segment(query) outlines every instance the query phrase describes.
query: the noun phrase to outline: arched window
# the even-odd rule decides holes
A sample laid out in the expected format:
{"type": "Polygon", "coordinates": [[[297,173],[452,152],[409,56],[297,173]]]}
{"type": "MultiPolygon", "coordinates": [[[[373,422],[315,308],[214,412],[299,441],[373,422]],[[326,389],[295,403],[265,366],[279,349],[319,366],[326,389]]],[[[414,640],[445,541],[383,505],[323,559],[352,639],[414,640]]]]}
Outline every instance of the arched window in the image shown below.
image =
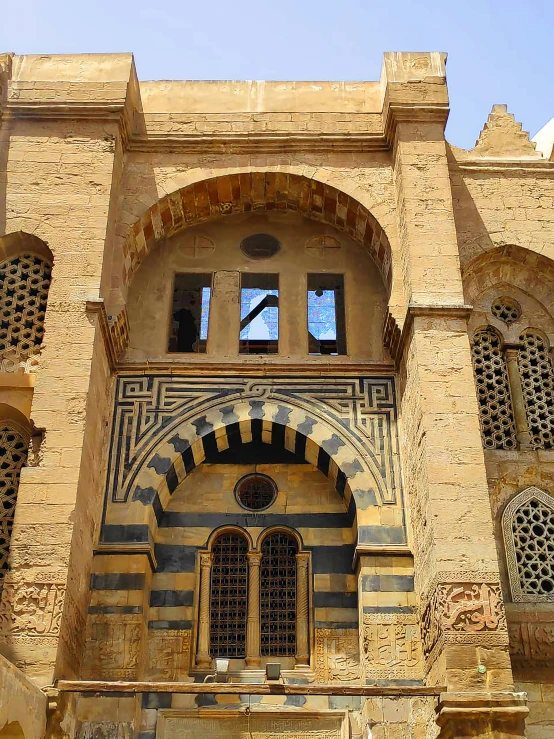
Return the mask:
{"type": "Polygon", "coordinates": [[[31,253],[24,253],[0,263],[0,370],[11,372],[22,366],[27,370],[32,369],[32,358],[39,353],[44,333],[44,322],[51,276],[51,263],[42,257],[31,253]]]}
{"type": "Polygon", "coordinates": [[[536,329],[528,328],[520,336],[521,346],[518,357],[518,364],[522,385],[531,442],[535,449],[551,449],[554,445],[554,374],[547,341],[536,329]]]}
{"type": "Polygon", "coordinates": [[[13,525],[21,467],[26,463],[28,445],[28,439],[10,423],[0,421],[0,584],[7,571],[10,542],[13,525]]]}
{"type": "Polygon", "coordinates": [[[219,535],[213,544],[212,553],[210,608],[210,656],[215,657],[244,657],[246,653],[247,601],[248,582],[247,559],[248,544],[245,537],[235,531],[219,535]]]}
{"type": "Polygon", "coordinates": [[[514,601],[539,601],[543,600],[554,601],[554,498],[535,487],[531,487],[516,495],[505,508],[502,519],[502,525],[512,597],[514,601]]]}
{"type": "Polygon", "coordinates": [[[490,326],[476,331],[473,338],[472,355],[479,408],[483,443],[484,447],[490,449],[515,449],[517,442],[506,364],[501,348],[501,336],[490,326]]]}
{"type": "Polygon", "coordinates": [[[285,532],[276,532],[268,535],[263,541],[260,580],[260,614],[261,652],[262,656],[294,656],[296,649],[296,600],[297,570],[296,557],[298,550],[295,538],[285,532]]]}

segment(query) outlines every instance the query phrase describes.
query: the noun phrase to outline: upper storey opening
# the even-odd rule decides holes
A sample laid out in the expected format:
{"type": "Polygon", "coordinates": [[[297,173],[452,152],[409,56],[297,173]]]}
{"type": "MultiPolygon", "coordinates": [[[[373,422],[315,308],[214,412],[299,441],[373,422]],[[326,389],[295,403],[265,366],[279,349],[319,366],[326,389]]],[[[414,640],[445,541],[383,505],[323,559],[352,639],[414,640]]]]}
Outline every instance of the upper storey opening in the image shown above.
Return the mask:
{"type": "Polygon", "coordinates": [[[300,213],[271,211],[228,215],[184,230],[162,242],[147,256],[132,279],[128,297],[130,333],[129,358],[133,360],[153,359],[170,362],[272,358],[279,361],[312,359],[316,361],[383,361],[382,335],[387,303],[387,291],[375,263],[366,251],[347,234],[322,223],[316,223],[300,213]]]}

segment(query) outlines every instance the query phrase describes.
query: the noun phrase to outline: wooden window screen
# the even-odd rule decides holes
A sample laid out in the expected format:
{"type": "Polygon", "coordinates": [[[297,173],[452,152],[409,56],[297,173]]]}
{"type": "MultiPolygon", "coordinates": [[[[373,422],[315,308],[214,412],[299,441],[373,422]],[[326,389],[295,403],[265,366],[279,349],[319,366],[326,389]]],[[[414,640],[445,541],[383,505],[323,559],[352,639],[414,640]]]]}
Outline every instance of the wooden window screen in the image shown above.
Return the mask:
{"type": "Polygon", "coordinates": [[[263,542],[260,580],[261,656],[294,656],[296,649],[296,563],[297,545],[294,537],[282,532],[277,532],[268,536],[263,542]]]}
{"type": "Polygon", "coordinates": [[[236,533],[226,533],[218,537],[213,546],[213,559],[211,575],[210,622],[210,653],[212,657],[244,657],[246,653],[247,591],[248,584],[247,561],[248,544],[244,537],[236,533]]]}

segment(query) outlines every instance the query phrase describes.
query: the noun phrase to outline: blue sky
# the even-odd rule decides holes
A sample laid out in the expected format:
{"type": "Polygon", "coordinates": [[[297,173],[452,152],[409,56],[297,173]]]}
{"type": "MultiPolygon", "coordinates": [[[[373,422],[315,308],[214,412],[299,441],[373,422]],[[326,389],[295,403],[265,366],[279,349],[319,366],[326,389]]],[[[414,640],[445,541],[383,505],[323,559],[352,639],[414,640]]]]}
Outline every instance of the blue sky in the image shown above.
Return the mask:
{"type": "Polygon", "coordinates": [[[335,3],[328,0],[235,0],[179,0],[100,0],[84,3],[55,0],[28,0],[4,3],[0,16],[0,51],[24,53],[134,52],[139,79],[263,79],[308,80],[378,80],[383,51],[448,51],[447,69],[452,111],[446,137],[456,146],[472,147],[493,103],[504,103],[532,136],[554,115],[554,59],[552,33],[554,26],[554,0],[479,0],[341,0],[335,3]]]}

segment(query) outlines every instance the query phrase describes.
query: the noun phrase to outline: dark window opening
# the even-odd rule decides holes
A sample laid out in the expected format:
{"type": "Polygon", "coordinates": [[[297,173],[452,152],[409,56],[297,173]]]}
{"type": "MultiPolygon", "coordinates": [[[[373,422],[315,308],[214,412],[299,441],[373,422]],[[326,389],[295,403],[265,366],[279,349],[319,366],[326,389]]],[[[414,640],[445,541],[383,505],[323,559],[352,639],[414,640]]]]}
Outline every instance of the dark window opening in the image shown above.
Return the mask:
{"type": "Polygon", "coordinates": [[[213,560],[211,574],[210,620],[210,653],[212,657],[224,657],[237,658],[244,657],[246,653],[247,591],[248,584],[247,561],[248,544],[244,537],[235,533],[227,533],[219,536],[213,546],[213,560]]]}
{"type": "Polygon", "coordinates": [[[263,233],[258,233],[247,237],[242,241],[240,247],[242,252],[247,256],[253,259],[266,259],[274,256],[281,250],[280,242],[274,236],[263,233]]]}
{"type": "Polygon", "coordinates": [[[241,274],[241,314],[239,345],[239,351],[243,354],[260,354],[277,353],[278,349],[279,317],[279,301],[278,274],[241,274]]]}
{"type": "Polygon", "coordinates": [[[175,275],[172,305],[170,334],[168,352],[191,353],[205,353],[206,349],[211,292],[211,274],[199,274],[190,273],[175,275]]]}
{"type": "Polygon", "coordinates": [[[308,274],[307,289],[308,315],[308,339],[309,353],[313,355],[346,355],[345,309],[344,298],[344,275],[332,274],[308,274]]]}
{"type": "Polygon", "coordinates": [[[296,651],[296,562],[297,546],[295,538],[285,532],[275,532],[263,540],[260,579],[261,656],[293,656],[296,651]]]}

